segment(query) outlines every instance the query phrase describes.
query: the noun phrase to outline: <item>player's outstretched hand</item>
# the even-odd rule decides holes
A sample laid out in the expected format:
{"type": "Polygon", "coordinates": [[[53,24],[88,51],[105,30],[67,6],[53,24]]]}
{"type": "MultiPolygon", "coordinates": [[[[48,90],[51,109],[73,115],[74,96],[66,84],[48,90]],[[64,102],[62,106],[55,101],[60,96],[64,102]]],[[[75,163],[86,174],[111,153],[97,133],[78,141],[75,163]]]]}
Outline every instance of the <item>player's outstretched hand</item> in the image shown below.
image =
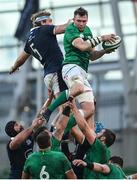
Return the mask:
{"type": "Polygon", "coordinates": [[[116,39],[116,35],[114,34],[110,34],[106,35],[102,35],[101,37],[102,41],[109,41],[111,43],[115,42],[116,39]]]}
{"type": "Polygon", "coordinates": [[[76,166],[81,166],[86,167],[87,165],[88,164],[84,161],[80,159],[75,159],[75,161],[74,159],[72,163],[76,166]]]}
{"type": "Polygon", "coordinates": [[[71,99],[73,100],[67,102],[67,106],[68,104],[72,110],[72,111],[76,111],[77,109],[77,108],[76,104],[75,99],[71,99]]]}
{"type": "Polygon", "coordinates": [[[15,67],[13,65],[9,71],[9,75],[10,74],[14,73],[16,70],[19,70],[19,68],[15,69],[15,67]]]}
{"type": "Polygon", "coordinates": [[[9,71],[9,74],[12,74],[14,71],[13,65],[9,71]]]}
{"type": "Polygon", "coordinates": [[[37,118],[32,121],[32,125],[30,125],[34,128],[32,129],[35,129],[42,125],[44,121],[39,117],[40,118],[37,118]]]}

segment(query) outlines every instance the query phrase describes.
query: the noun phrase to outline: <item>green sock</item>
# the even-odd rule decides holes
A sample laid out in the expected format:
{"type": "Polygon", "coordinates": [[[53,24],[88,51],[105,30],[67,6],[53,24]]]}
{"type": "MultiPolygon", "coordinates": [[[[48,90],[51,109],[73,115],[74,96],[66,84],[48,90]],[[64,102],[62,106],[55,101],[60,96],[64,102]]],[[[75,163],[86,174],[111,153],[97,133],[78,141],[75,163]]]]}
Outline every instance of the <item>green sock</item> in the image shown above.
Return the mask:
{"type": "Polygon", "coordinates": [[[48,109],[52,112],[59,106],[62,104],[64,104],[68,99],[68,90],[66,90],[60,93],[62,94],[58,95],[60,96],[56,98],[48,107],[48,109]]]}
{"type": "Polygon", "coordinates": [[[72,126],[73,127],[77,124],[75,119],[73,115],[74,114],[72,114],[69,119],[66,127],[64,131],[64,135],[70,131],[71,128],[72,130],[72,126]]]}

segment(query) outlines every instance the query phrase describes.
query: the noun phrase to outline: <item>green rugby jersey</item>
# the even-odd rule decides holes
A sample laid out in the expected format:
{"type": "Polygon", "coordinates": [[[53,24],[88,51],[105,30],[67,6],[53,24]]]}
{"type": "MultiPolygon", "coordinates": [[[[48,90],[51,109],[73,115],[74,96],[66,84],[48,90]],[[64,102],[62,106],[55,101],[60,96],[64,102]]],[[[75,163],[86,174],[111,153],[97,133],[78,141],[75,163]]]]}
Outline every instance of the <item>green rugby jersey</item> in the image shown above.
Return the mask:
{"type": "Polygon", "coordinates": [[[64,37],[64,44],[65,54],[65,58],[63,62],[63,64],[76,64],[86,71],[86,72],[88,71],[88,67],[90,54],[88,51],[83,52],[76,48],[72,45],[73,40],[80,37],[85,40],[93,38],[92,33],[89,27],[87,26],[86,25],[83,32],[80,32],[76,26],[75,27],[74,23],[71,23],[66,29],[64,37]]]}
{"type": "Polygon", "coordinates": [[[71,170],[71,166],[70,163],[66,157],[62,152],[58,152],[49,150],[50,151],[40,152],[35,152],[30,155],[26,161],[24,167],[24,172],[30,175],[31,177],[31,179],[65,179],[66,177],[65,173],[70,170],[71,170]]]}
{"type": "MultiPolygon", "coordinates": [[[[106,164],[110,158],[110,152],[109,148],[98,139],[95,140],[95,141],[88,150],[86,154],[86,158],[84,160],[88,162],[94,162],[104,164],[106,164]]],[[[83,178],[86,179],[95,178],[96,180],[96,172],[90,170],[86,168],[84,170],[83,178]]]]}
{"type": "Polygon", "coordinates": [[[55,135],[52,135],[51,140],[51,150],[54,151],[61,151],[60,148],[60,141],[57,140],[54,136],[55,135]]]}
{"type": "Polygon", "coordinates": [[[114,164],[110,163],[112,164],[106,164],[108,165],[110,169],[110,173],[109,174],[97,173],[96,171],[96,175],[98,176],[95,176],[99,179],[127,179],[125,173],[123,171],[118,165],[114,164]]]}

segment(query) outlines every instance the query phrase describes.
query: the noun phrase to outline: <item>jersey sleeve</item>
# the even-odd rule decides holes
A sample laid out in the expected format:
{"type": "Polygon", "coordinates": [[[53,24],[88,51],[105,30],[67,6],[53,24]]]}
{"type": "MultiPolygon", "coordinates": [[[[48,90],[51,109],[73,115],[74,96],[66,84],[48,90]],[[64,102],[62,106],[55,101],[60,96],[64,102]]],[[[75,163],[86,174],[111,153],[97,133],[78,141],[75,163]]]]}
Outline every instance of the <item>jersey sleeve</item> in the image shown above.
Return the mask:
{"type": "Polygon", "coordinates": [[[90,147],[91,146],[87,140],[86,137],[84,141],[81,145],[80,143],[77,149],[77,151],[75,157],[77,159],[83,159],[86,153],[90,147]]]}
{"type": "Polygon", "coordinates": [[[74,39],[79,38],[80,38],[80,36],[77,30],[78,29],[72,28],[67,28],[65,34],[65,39],[70,43],[72,43],[74,39]]]}
{"type": "Polygon", "coordinates": [[[29,158],[27,158],[24,165],[23,171],[28,174],[29,174],[29,158]]]}
{"type": "Polygon", "coordinates": [[[30,47],[28,42],[27,40],[24,48],[24,50],[27,54],[31,54],[30,47]]]}
{"type": "Polygon", "coordinates": [[[58,141],[52,134],[51,141],[52,144],[51,149],[53,151],[60,151],[60,141],[58,141]]]}
{"type": "Polygon", "coordinates": [[[62,158],[63,162],[64,172],[66,173],[72,169],[71,164],[65,155],[62,153],[62,158]]]}
{"type": "Polygon", "coordinates": [[[47,35],[55,36],[53,32],[55,27],[55,25],[44,25],[46,26],[42,26],[43,36],[45,35],[43,34],[49,34],[47,35]]]}
{"type": "Polygon", "coordinates": [[[104,175],[106,175],[110,174],[113,169],[113,165],[108,163],[109,164],[107,164],[110,169],[110,172],[106,174],[104,172],[104,175]]]}

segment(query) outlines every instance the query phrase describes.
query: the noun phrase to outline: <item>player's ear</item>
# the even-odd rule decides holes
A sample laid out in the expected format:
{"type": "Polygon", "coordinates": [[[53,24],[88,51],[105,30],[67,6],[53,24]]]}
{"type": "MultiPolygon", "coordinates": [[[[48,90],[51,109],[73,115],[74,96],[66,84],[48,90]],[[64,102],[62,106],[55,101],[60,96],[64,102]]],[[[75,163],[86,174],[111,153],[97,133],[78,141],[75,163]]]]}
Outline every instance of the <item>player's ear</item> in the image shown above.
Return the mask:
{"type": "Polygon", "coordinates": [[[100,139],[101,141],[105,141],[106,137],[105,139],[105,136],[101,136],[100,139]]]}

